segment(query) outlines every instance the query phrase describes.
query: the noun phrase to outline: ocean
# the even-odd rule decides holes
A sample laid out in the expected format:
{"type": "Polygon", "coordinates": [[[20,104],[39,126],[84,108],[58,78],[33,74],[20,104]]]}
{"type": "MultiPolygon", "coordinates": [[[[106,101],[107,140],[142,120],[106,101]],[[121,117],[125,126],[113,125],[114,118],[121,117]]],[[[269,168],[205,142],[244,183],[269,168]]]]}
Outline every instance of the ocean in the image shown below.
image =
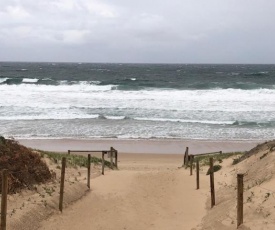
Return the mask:
{"type": "Polygon", "coordinates": [[[38,138],[77,138],[81,139],[100,138],[139,139],[196,139],[219,140],[266,140],[275,138],[275,65],[256,65],[168,64],[115,64],[93,63],[18,63],[0,62],[0,135],[19,139],[38,138]]]}

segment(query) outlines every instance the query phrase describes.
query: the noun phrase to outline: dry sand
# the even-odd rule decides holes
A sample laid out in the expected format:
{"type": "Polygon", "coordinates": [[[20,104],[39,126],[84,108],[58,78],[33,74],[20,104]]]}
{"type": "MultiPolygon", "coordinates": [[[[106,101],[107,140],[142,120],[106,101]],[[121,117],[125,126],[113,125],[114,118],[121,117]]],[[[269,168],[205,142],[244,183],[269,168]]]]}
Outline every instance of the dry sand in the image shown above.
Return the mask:
{"type": "Polygon", "coordinates": [[[109,171],[103,176],[95,178],[91,182],[92,187],[90,192],[78,202],[64,210],[62,214],[56,215],[43,222],[41,229],[98,229],[96,230],[127,229],[137,230],[144,229],[191,229],[199,224],[202,218],[206,213],[205,204],[208,194],[207,177],[202,177],[201,182],[203,189],[196,191],[195,177],[189,175],[189,171],[182,168],[178,168],[182,163],[182,157],[179,155],[158,155],[120,154],[119,170],[115,171],[109,171]]]}
{"type": "MultiPolygon", "coordinates": [[[[85,169],[72,170],[68,175],[65,193],[65,207],[62,214],[56,210],[58,206],[57,199],[52,196],[42,198],[50,204],[44,207],[41,204],[34,209],[27,201],[21,211],[16,208],[16,215],[7,221],[13,222],[17,219],[17,225],[11,225],[10,229],[41,229],[45,230],[54,229],[79,229],[83,230],[88,229],[102,230],[121,229],[138,230],[143,229],[174,230],[178,229],[209,230],[230,230],[236,229],[236,175],[241,172],[245,173],[244,184],[245,189],[244,196],[244,224],[238,228],[255,230],[266,229],[275,229],[275,176],[275,150],[267,146],[257,149],[256,154],[236,165],[232,165],[232,159],[225,160],[221,163],[222,169],[215,173],[216,206],[211,209],[210,204],[209,178],[206,174],[207,167],[202,168],[200,172],[201,185],[199,190],[196,190],[195,175],[191,176],[189,170],[182,168],[183,155],[175,154],[119,154],[119,170],[106,170],[105,175],[100,175],[100,167],[93,165],[91,184],[91,190],[87,192],[85,173],[85,169]]],[[[36,199],[32,196],[29,203],[38,202],[41,197],[36,199]]],[[[19,199],[29,199],[27,194],[23,194],[19,199]]],[[[17,198],[9,198],[16,203],[17,198]]]]}
{"type": "Polygon", "coordinates": [[[222,170],[215,173],[216,197],[216,206],[212,209],[208,208],[207,215],[203,218],[201,230],[218,230],[222,229],[227,230],[231,230],[236,229],[236,212],[236,192],[237,173],[244,173],[244,222],[238,229],[267,230],[275,229],[275,146],[275,141],[263,145],[256,149],[255,154],[236,165],[232,165],[232,159],[225,160],[222,164],[223,166],[222,170]]]}

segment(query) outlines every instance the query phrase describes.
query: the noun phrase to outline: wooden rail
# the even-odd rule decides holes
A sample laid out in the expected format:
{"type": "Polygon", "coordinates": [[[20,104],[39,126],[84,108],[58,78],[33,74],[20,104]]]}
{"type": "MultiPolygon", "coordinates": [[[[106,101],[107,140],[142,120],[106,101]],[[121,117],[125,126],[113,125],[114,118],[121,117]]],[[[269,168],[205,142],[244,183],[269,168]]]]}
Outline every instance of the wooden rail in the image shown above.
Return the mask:
{"type": "Polygon", "coordinates": [[[88,152],[93,153],[98,153],[105,152],[109,152],[112,150],[68,150],[68,154],[69,154],[73,152],[77,152],[82,153],[80,152],[85,153],[90,153],[88,152]]]}
{"type": "MultiPolygon", "coordinates": [[[[116,167],[117,169],[118,165],[118,151],[112,147],[111,146],[110,150],[68,150],[68,155],[72,153],[73,152],[85,153],[89,153],[88,155],[87,162],[87,186],[90,190],[91,167],[91,155],[90,153],[102,153],[102,173],[104,176],[105,158],[105,154],[108,154],[108,157],[110,157],[111,168],[116,167]]],[[[4,168],[1,172],[0,176],[2,176],[2,183],[1,204],[1,209],[0,230],[6,230],[7,214],[7,210],[8,202],[7,198],[8,194],[8,177],[10,174],[8,170],[4,168]]],[[[64,195],[65,185],[66,163],[67,158],[66,157],[62,157],[61,177],[60,180],[59,202],[59,211],[62,212],[63,210],[63,205],[64,195]]]]}
{"type": "MultiPolygon", "coordinates": [[[[68,155],[70,155],[72,153],[102,153],[102,175],[104,175],[105,162],[105,158],[104,155],[107,154],[110,159],[110,165],[111,169],[114,169],[114,165],[117,169],[118,167],[118,151],[112,147],[111,146],[110,150],[68,150],[68,155]],[[115,161],[114,163],[114,159],[115,157],[115,161]]],[[[90,170],[88,166],[88,178],[89,176],[90,170]]],[[[88,187],[90,186],[89,182],[87,182],[88,187]]],[[[89,159],[88,160],[89,162],[89,159]]]]}
{"type": "Polygon", "coordinates": [[[202,153],[198,154],[194,154],[194,156],[201,156],[205,155],[218,154],[216,153],[222,154],[222,151],[218,151],[216,152],[202,153]]]}

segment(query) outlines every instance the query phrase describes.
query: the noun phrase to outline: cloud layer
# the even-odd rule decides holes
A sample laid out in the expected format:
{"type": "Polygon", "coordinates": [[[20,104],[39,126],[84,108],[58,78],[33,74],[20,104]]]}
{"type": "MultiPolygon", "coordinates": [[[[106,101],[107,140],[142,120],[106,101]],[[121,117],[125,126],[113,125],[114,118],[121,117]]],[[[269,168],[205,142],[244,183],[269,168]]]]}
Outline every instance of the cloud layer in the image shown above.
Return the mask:
{"type": "Polygon", "coordinates": [[[272,51],[275,35],[274,18],[275,1],[271,0],[226,0],[222,1],[216,0],[149,0],[130,1],[126,0],[42,0],[37,1],[31,0],[0,0],[0,42],[1,46],[0,61],[53,61],[110,62],[135,62],[196,63],[275,63],[275,55],[272,51]]]}

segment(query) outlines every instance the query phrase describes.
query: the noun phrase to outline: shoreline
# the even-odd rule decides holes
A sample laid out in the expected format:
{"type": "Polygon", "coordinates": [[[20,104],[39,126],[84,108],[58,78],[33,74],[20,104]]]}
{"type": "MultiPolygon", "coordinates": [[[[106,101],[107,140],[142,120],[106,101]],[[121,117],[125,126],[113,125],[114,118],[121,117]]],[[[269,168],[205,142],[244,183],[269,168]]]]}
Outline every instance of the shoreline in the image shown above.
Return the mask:
{"type": "Polygon", "coordinates": [[[14,139],[19,142],[19,143],[32,148],[49,151],[67,152],[67,150],[108,150],[111,146],[118,150],[121,153],[127,153],[131,154],[135,153],[142,154],[184,154],[186,147],[189,147],[189,154],[195,154],[220,151],[225,152],[247,151],[259,144],[264,142],[266,140],[205,140],[189,139],[191,140],[183,139],[119,139],[71,139],[65,138],[63,139],[14,139]]]}

